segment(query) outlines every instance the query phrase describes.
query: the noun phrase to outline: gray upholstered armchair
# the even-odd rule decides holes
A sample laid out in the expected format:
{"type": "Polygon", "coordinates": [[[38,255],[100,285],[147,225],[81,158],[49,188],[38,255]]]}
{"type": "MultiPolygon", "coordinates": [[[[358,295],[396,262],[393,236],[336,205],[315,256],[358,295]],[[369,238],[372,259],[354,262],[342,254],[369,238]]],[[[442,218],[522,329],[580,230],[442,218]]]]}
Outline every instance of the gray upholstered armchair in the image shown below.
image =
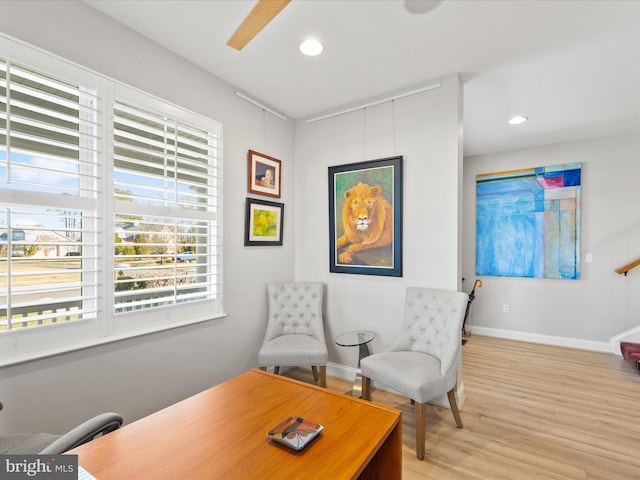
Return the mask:
{"type": "Polygon", "coordinates": [[[278,374],[280,366],[296,366],[311,367],[316,381],[318,381],[318,366],[320,370],[319,378],[321,387],[326,387],[326,365],[329,358],[325,340],[323,316],[323,284],[319,282],[289,282],[287,283],[269,283],[267,287],[268,299],[268,315],[266,332],[263,344],[258,355],[259,367],[264,370],[269,366],[275,367],[274,371],[278,374]]]}
{"type": "Polygon", "coordinates": [[[363,398],[371,401],[371,380],[375,380],[408,397],[415,402],[416,420],[416,450],[418,459],[423,460],[425,451],[425,437],[426,403],[446,393],[458,428],[463,427],[455,396],[457,366],[461,358],[461,332],[467,299],[467,295],[460,292],[411,287],[407,289],[403,324],[400,333],[387,351],[363,358],[361,362],[363,393],[363,398]]]}
{"type": "Polygon", "coordinates": [[[52,455],[61,454],[65,452],[90,441],[97,437],[108,433],[119,428],[123,422],[123,418],[119,414],[107,412],[98,415],[84,422],[70,431],[62,435],[44,433],[30,434],[13,434],[0,437],[0,454],[47,454],[52,455]]]}

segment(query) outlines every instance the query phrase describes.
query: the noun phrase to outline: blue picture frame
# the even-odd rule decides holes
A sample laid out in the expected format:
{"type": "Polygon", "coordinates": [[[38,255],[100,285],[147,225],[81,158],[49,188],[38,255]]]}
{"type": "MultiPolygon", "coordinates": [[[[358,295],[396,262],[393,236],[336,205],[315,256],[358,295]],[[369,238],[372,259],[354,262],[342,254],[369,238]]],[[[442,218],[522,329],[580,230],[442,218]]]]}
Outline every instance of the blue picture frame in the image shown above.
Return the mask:
{"type": "Polygon", "coordinates": [[[329,209],[330,272],[339,273],[390,276],[402,277],[402,218],[403,156],[395,156],[386,158],[328,167],[329,209]]]}

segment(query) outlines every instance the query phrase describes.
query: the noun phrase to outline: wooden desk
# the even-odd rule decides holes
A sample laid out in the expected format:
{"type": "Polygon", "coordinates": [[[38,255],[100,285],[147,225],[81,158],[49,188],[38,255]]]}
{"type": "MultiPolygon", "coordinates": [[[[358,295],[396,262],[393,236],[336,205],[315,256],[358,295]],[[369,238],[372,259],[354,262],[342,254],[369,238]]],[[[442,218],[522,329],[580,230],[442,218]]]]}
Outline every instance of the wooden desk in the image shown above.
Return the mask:
{"type": "Polygon", "coordinates": [[[217,479],[323,479],[401,479],[401,412],[396,410],[259,370],[251,370],[245,373],[73,450],[67,453],[79,455],[79,464],[99,480],[115,480],[174,479],[178,480],[217,479]],[[324,425],[324,431],[303,450],[296,452],[267,439],[266,432],[290,415],[299,416],[324,425]]]}

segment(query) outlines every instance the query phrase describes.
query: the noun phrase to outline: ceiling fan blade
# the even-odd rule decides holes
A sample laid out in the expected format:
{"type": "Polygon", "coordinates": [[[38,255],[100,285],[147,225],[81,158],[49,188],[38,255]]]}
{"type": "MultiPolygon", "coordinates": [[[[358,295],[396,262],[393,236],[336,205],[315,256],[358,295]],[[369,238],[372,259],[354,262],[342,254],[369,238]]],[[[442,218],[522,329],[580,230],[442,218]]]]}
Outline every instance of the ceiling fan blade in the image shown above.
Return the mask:
{"type": "Polygon", "coordinates": [[[258,2],[247,16],[227,43],[227,45],[237,50],[241,50],[288,4],[291,0],[258,0],[258,2]]]}

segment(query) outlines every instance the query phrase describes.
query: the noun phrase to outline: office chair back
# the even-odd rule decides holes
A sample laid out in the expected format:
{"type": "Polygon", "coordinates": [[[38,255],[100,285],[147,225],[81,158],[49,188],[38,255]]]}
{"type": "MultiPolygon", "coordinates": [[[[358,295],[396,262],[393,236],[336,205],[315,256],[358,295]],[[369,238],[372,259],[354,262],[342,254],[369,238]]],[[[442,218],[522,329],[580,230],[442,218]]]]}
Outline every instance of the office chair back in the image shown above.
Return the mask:
{"type": "Polygon", "coordinates": [[[123,417],[116,413],[107,412],[98,415],[84,422],[70,431],[62,435],[58,435],[46,433],[28,434],[13,434],[0,437],[0,454],[39,454],[54,455],[61,454],[105,434],[109,433],[119,428],[123,422],[123,417]]]}

